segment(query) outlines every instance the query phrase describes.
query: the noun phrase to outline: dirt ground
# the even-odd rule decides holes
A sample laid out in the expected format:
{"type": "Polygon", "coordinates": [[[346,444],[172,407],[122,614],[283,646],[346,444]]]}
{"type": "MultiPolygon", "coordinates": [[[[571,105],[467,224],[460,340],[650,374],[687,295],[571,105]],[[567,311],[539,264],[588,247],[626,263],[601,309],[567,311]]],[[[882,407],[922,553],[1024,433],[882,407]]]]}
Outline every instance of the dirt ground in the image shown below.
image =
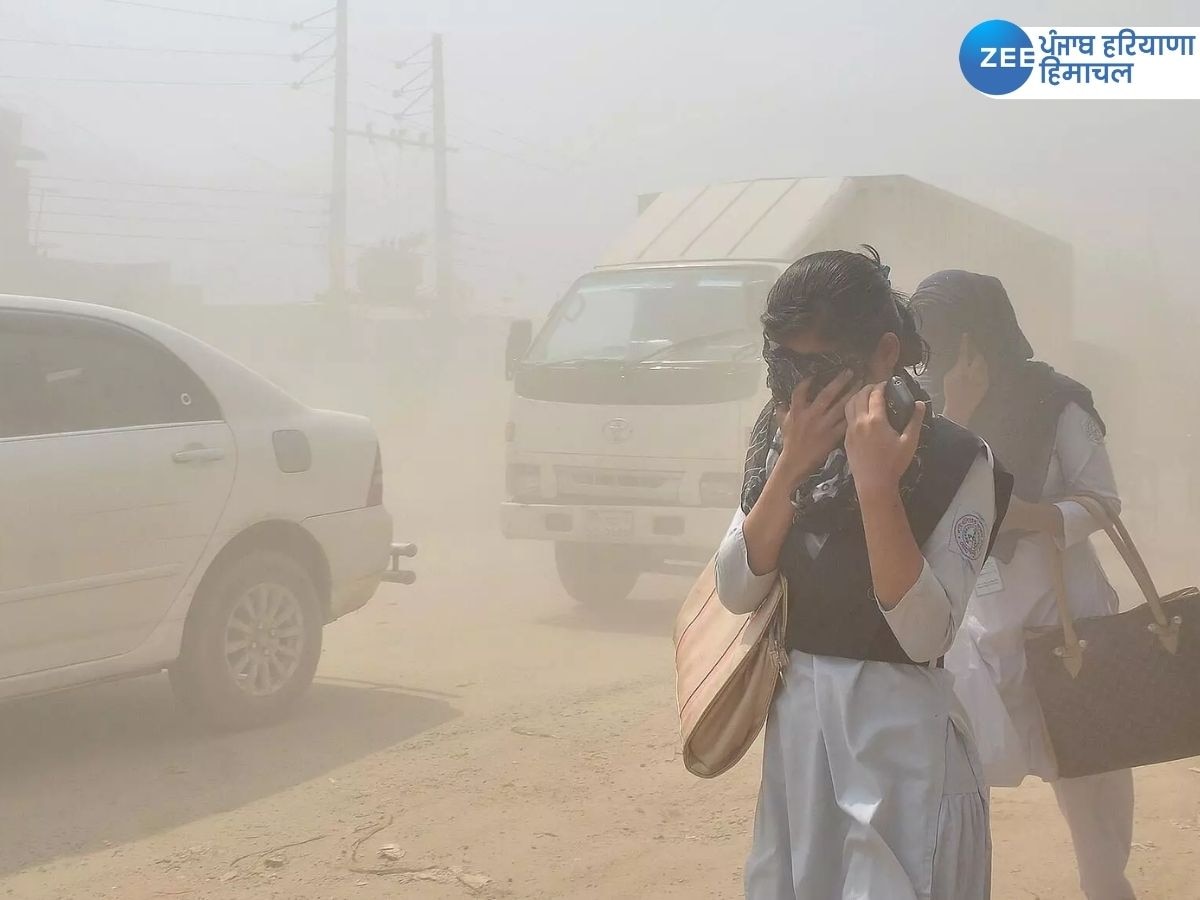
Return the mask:
{"type": "MultiPolygon", "coordinates": [[[[457,361],[464,370],[422,403],[356,395],[358,407],[373,413],[385,437],[389,499],[399,537],[421,543],[416,586],[385,586],[367,608],[329,627],[317,684],[295,716],[279,726],[237,735],[208,736],[180,716],[163,677],[143,678],[0,706],[0,896],[39,900],[182,898],[324,900],[387,898],[738,898],[757,785],[757,752],[728,775],[708,783],[687,774],[678,758],[670,630],[684,581],[645,577],[630,601],[595,610],[580,609],[558,587],[547,546],[503,541],[498,528],[506,386],[498,376],[499,348],[461,347],[457,361]]],[[[1132,879],[1144,898],[1200,898],[1200,761],[1140,770],[1132,879]]],[[[1068,835],[1046,785],[1032,784],[994,795],[995,898],[1078,898],[1068,835]]]]}

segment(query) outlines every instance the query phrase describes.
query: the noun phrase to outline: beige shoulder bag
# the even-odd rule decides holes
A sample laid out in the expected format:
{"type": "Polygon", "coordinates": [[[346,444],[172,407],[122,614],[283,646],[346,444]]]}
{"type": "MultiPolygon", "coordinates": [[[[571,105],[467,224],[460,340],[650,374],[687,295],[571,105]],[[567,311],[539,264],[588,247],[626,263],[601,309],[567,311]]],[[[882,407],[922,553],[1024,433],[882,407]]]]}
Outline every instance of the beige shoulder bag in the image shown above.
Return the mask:
{"type": "Polygon", "coordinates": [[[762,729],[779,679],[788,661],[783,639],[786,622],[786,581],[780,577],[763,603],[751,614],[734,614],[723,606],[717,594],[714,558],[695,582],[677,617],[674,632],[677,690],[684,764],[691,773],[709,779],[729,770],[743,757],[762,729]]]}

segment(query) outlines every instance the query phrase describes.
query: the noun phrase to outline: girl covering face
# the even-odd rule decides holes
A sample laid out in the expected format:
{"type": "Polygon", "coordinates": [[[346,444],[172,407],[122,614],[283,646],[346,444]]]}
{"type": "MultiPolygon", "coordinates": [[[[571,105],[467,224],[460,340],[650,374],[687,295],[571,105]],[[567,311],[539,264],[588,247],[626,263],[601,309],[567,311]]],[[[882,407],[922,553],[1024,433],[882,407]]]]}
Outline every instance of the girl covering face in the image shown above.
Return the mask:
{"type": "Polygon", "coordinates": [[[1058,779],[1054,757],[1046,739],[1041,710],[1024,662],[1025,629],[1058,624],[1050,542],[1062,553],[1067,602],[1075,618],[1117,613],[1117,599],[1087,538],[1101,527],[1080,505],[1061,499],[1080,492],[1099,495],[1118,511],[1120,503],[1105,443],[1105,428],[1087,388],[1035,360],[1002,283],[994,277],[954,270],[932,274],[916,290],[911,303],[931,352],[925,377],[948,418],[970,427],[986,439],[1015,477],[1014,494],[987,573],[969,604],[964,627],[946,661],[956,678],[956,688],[973,722],[988,780],[994,786],[1016,786],[1029,774],[1051,782],[1072,834],[1083,891],[1090,900],[1130,900],[1135,894],[1124,873],[1130,854],[1134,806],[1132,773],[1126,770],[1078,779],[1058,779]]]}
{"type": "Polygon", "coordinates": [[[877,253],[830,251],[808,255],[790,266],[770,291],[762,321],[772,403],[759,415],[746,457],[742,503],[717,553],[717,589],[722,602],[735,613],[749,612],[764,600],[777,577],[787,579],[789,663],[767,719],[761,792],[744,886],[750,900],[858,898],[980,900],[989,896],[990,856],[986,790],[970,734],[941,661],[954,638],[1008,495],[1009,481],[981,440],[948,420],[928,414],[927,396],[908,380],[920,402],[902,433],[887,420],[883,383],[923,359],[923,347],[905,302],[893,291],[877,253]]]}

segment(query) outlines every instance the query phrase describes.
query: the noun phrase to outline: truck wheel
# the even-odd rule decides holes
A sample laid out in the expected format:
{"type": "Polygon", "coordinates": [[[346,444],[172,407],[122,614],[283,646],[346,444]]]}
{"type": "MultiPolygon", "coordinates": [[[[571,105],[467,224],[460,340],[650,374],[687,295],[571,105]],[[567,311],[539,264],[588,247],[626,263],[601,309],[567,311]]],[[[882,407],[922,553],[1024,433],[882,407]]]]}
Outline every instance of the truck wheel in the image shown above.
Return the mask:
{"type": "Polygon", "coordinates": [[[560,582],[570,596],[578,602],[588,605],[597,605],[607,602],[619,602],[627,598],[641,573],[640,559],[634,549],[618,545],[559,542],[555,544],[555,559],[560,582]]]}
{"type": "Polygon", "coordinates": [[[181,703],[210,725],[220,729],[244,729],[278,719],[292,707],[312,682],[321,651],[323,616],[313,580],[305,568],[284,553],[255,550],[218,572],[197,594],[185,629],[180,657],[168,672],[172,686],[181,703]]]}

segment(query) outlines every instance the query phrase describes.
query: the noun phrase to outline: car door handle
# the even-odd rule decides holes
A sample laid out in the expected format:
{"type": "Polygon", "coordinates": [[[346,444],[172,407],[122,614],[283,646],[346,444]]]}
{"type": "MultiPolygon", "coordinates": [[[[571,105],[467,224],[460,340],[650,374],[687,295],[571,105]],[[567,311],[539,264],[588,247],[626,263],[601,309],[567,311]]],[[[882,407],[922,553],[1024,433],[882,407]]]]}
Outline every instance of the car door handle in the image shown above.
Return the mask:
{"type": "Polygon", "coordinates": [[[173,460],[179,464],[220,461],[225,458],[225,452],[222,448],[214,447],[204,447],[197,446],[186,448],[173,454],[173,460]]]}

